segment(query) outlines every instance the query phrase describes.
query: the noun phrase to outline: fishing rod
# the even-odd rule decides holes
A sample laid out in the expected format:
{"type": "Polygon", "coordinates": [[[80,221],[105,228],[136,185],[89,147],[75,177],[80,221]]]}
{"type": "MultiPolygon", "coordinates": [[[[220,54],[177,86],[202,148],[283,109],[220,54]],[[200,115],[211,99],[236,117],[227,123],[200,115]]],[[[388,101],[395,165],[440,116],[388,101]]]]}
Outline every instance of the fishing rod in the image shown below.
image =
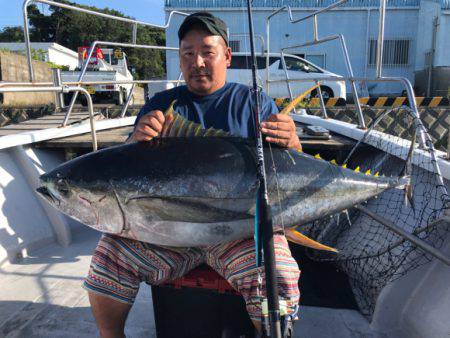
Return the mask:
{"type": "Polygon", "coordinates": [[[257,202],[257,213],[256,218],[258,225],[257,229],[258,231],[257,238],[262,240],[266,283],[265,284],[268,303],[268,312],[270,328],[270,337],[281,338],[281,332],[279,302],[276,273],[272,219],[272,215],[269,203],[264,159],[263,144],[262,136],[260,128],[260,118],[261,106],[260,89],[257,83],[257,66],[254,42],[253,22],[251,4],[251,0],[247,0],[247,5],[251,54],[251,61],[253,88],[254,109],[253,111],[255,124],[257,159],[257,173],[259,181],[259,186],[257,202]]]}

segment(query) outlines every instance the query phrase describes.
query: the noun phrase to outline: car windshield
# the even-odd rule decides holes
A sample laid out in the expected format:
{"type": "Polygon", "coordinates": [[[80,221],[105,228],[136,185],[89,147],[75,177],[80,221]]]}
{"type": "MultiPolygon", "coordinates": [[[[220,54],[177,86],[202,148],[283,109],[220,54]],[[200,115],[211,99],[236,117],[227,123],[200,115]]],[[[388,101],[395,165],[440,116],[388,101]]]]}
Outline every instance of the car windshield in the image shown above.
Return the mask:
{"type": "Polygon", "coordinates": [[[296,71],[300,71],[309,73],[312,72],[320,73],[321,71],[317,68],[310,64],[300,59],[295,58],[291,57],[285,57],[285,61],[287,70],[296,71]]]}

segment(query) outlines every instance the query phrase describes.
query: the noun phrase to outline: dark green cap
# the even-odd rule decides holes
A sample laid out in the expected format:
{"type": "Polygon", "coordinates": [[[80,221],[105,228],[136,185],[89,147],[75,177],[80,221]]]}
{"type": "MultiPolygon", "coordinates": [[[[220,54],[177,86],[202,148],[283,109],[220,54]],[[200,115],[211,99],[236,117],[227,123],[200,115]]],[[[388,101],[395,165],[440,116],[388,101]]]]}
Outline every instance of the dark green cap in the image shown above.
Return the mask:
{"type": "Polygon", "coordinates": [[[186,17],[180,27],[178,31],[179,40],[181,41],[186,34],[192,29],[197,26],[200,26],[213,35],[218,35],[222,37],[228,46],[227,27],[224,21],[207,12],[196,12],[186,17]]]}

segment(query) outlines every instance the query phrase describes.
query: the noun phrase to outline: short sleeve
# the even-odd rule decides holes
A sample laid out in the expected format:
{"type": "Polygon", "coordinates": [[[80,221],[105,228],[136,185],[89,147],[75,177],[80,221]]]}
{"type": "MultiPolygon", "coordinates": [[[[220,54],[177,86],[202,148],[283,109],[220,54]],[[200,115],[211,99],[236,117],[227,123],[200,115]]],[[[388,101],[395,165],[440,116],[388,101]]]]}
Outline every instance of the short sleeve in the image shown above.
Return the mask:
{"type": "Polygon", "coordinates": [[[271,115],[280,113],[279,112],[279,110],[275,103],[273,99],[269,97],[266,93],[262,92],[261,97],[261,104],[262,108],[261,115],[261,121],[266,121],[269,117],[271,115]]]}

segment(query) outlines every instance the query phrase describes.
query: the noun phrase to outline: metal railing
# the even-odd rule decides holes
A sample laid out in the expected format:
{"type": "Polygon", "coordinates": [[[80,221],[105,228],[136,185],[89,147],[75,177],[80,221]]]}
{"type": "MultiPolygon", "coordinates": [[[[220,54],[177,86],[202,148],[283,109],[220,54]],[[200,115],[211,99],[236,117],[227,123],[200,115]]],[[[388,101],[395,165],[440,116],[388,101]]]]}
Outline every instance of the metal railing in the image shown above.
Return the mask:
{"type": "Polygon", "coordinates": [[[37,85],[33,86],[24,86],[16,84],[9,84],[8,86],[4,86],[0,87],[0,93],[17,92],[53,92],[58,93],[81,92],[86,99],[88,109],[93,150],[95,152],[98,148],[94,117],[93,104],[91,96],[85,88],[78,86],[79,87],[61,86],[41,86],[37,85]]]}
{"type": "MultiPolygon", "coordinates": [[[[124,43],[104,41],[94,41],[91,45],[85,62],[84,63],[78,79],[78,84],[80,85],[86,73],[89,62],[97,45],[101,45],[108,46],[123,47],[134,48],[147,49],[166,50],[170,50],[177,51],[180,49],[176,47],[169,47],[146,45],[141,45],[130,43],[124,43]]],[[[63,125],[67,125],[66,124],[73,109],[76,100],[78,95],[75,92],[69,105],[65,120],[64,119],[63,125]]],[[[130,93],[124,106],[128,106],[129,102],[131,98],[130,93]]]]}
{"type": "MultiPolygon", "coordinates": [[[[35,78],[34,73],[31,56],[31,49],[28,19],[28,6],[33,3],[40,3],[96,16],[132,24],[133,28],[132,32],[131,43],[127,43],[104,41],[94,41],[91,45],[87,58],[83,65],[78,81],[74,84],[78,86],[88,83],[82,82],[95,47],[99,45],[103,45],[130,48],[137,48],[161,50],[179,50],[175,47],[171,47],[144,45],[139,45],[136,43],[137,39],[137,26],[139,25],[161,29],[165,29],[169,27],[173,17],[175,14],[187,17],[188,13],[177,11],[171,11],[165,25],[157,25],[142,21],[116,16],[79,7],[56,2],[49,0],[25,0],[23,4],[24,33],[29,73],[30,82],[35,82],[35,78]]],[[[139,82],[120,82],[120,84],[132,83],[131,89],[123,105],[120,116],[124,117],[132,98],[135,85],[139,82]]],[[[78,91],[75,91],[73,95],[62,126],[66,125],[78,96],[78,91]]],[[[117,81],[106,83],[103,84],[119,84],[119,82],[117,81]]],[[[177,86],[181,80],[181,73],[177,81],[177,86]]],[[[62,83],[67,86],[70,83],[62,83]]],[[[156,81],[149,81],[148,83],[152,83],[156,81]]],[[[171,81],[164,80],[167,83],[171,81]]]]}
{"type": "Polygon", "coordinates": [[[171,11],[165,25],[157,25],[142,21],[112,15],[83,8],[65,4],[49,0],[25,0],[23,4],[24,35],[25,39],[27,57],[28,63],[30,82],[34,82],[34,74],[31,55],[31,50],[28,17],[28,8],[31,3],[40,3],[52,6],[71,10],[118,21],[129,23],[133,25],[132,36],[132,44],[136,44],[137,38],[137,26],[139,25],[161,29],[165,29],[169,27],[173,16],[176,14],[184,16],[188,16],[188,13],[177,11],[171,11]]]}
{"type": "MultiPolygon", "coordinates": [[[[295,24],[313,18],[313,40],[302,44],[286,47],[281,49],[281,60],[286,79],[287,88],[292,101],[293,99],[293,95],[289,80],[289,74],[286,65],[284,54],[287,50],[310,46],[332,41],[336,39],[340,41],[342,51],[348,75],[348,78],[353,78],[354,76],[345,39],[342,34],[335,35],[319,38],[317,18],[319,14],[329,11],[347,2],[349,0],[340,0],[322,9],[316,11],[299,19],[294,19],[291,8],[290,6],[285,6],[271,13],[266,19],[266,33],[267,45],[266,68],[266,86],[268,93],[270,89],[269,65],[270,47],[270,20],[276,15],[285,10],[288,12],[290,23],[295,24]]],[[[365,128],[365,122],[360,104],[356,86],[354,80],[349,80],[351,84],[352,92],[357,112],[358,122],[360,128],[365,128]]],[[[318,91],[321,107],[325,117],[326,115],[326,111],[322,94],[322,91],[319,85],[318,91]]],[[[321,83],[316,80],[316,84],[321,83]]]]}

